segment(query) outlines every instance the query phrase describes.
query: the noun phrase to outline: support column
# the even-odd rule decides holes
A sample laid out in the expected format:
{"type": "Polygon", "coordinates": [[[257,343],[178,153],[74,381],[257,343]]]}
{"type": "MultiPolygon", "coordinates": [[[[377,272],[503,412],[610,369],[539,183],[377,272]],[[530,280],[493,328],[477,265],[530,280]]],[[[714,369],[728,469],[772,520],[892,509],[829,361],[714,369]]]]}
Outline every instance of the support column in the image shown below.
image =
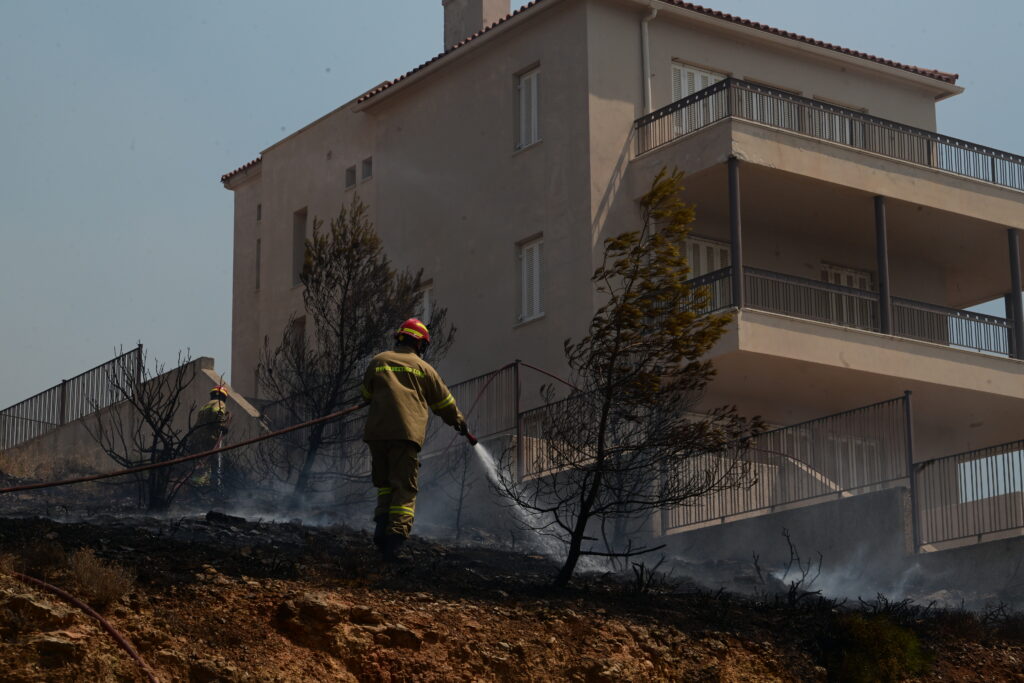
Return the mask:
{"type": "Polygon", "coordinates": [[[914,460],[914,441],[913,414],[911,401],[912,391],[906,390],[904,398],[904,412],[906,435],[906,457],[908,482],[909,486],[911,534],[913,553],[917,554],[920,544],[919,525],[916,484],[916,468],[914,460]]]}
{"type": "Polygon", "coordinates": [[[730,156],[728,160],[728,182],[731,250],[731,277],[733,297],[733,303],[737,309],[745,308],[744,276],[743,269],[741,213],[739,169],[739,160],[734,156],[730,156]]]}
{"type": "Polygon", "coordinates": [[[1013,358],[1024,358],[1024,303],[1021,298],[1022,284],[1020,247],[1018,230],[1014,228],[1008,228],[1008,240],[1010,263],[1010,310],[1012,314],[1012,337],[1010,346],[1013,358]]]}
{"type": "Polygon", "coordinates": [[[889,273],[887,238],[886,203],[884,196],[874,196],[875,216],[876,250],[877,267],[879,282],[879,301],[880,327],[879,331],[884,334],[893,334],[892,317],[892,303],[889,273]]]}

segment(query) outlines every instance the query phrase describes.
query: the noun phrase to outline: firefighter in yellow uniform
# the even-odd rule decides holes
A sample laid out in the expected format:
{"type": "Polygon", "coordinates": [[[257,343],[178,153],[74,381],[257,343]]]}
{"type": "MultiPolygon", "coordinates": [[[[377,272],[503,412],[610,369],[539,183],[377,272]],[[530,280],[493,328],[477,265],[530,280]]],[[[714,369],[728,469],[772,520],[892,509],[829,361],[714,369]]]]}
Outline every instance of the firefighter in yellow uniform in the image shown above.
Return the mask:
{"type": "MultiPolygon", "coordinates": [[[[187,440],[187,449],[190,454],[194,454],[214,449],[229,429],[230,415],[225,403],[228,396],[227,388],[218,384],[210,390],[210,400],[199,409],[194,427],[187,440]]],[[[192,478],[192,484],[204,486],[211,484],[213,465],[208,457],[196,465],[192,478]]]]}
{"type": "Polygon", "coordinates": [[[376,355],[367,368],[361,388],[362,397],[370,404],[364,435],[372,455],[372,481],[378,492],[377,503],[374,513],[375,529],[374,542],[382,551],[386,560],[397,560],[397,552],[410,534],[415,512],[415,502],[418,489],[418,452],[422,448],[431,410],[463,435],[467,432],[466,423],[456,404],[455,400],[435,369],[421,357],[430,341],[429,330],[420,320],[413,318],[403,323],[395,334],[396,348],[376,355]]]}

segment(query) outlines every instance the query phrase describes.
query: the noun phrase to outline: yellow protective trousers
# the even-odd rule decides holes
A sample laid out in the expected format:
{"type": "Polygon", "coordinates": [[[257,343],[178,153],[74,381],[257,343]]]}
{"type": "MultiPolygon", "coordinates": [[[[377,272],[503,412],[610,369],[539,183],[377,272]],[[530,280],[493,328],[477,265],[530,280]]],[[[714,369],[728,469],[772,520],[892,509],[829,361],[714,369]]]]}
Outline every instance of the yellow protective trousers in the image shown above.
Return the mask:
{"type": "Polygon", "coordinates": [[[367,442],[372,456],[372,481],[377,490],[377,504],[374,511],[374,521],[387,519],[387,533],[409,538],[415,513],[415,502],[418,491],[419,447],[416,443],[405,440],[373,440],[367,442]]]}

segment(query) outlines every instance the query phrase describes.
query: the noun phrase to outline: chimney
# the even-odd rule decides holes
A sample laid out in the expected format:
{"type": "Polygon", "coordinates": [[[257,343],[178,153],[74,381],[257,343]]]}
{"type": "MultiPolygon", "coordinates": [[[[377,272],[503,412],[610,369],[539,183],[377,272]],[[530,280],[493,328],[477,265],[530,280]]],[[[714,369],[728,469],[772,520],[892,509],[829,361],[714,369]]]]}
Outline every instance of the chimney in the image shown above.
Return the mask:
{"type": "Polygon", "coordinates": [[[441,0],[444,8],[444,47],[446,51],[475,33],[510,14],[510,0],[441,0]]]}

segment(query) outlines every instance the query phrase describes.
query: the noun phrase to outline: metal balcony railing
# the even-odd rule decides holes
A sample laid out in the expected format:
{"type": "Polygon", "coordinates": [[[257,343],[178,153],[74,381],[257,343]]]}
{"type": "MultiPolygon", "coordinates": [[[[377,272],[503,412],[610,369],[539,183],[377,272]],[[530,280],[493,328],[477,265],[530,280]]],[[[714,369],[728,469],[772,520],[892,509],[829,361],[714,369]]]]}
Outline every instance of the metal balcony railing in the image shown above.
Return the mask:
{"type": "MultiPolygon", "coordinates": [[[[879,301],[877,293],[749,267],[744,269],[744,289],[747,307],[774,313],[864,330],[879,331],[879,301]]],[[[1008,319],[899,298],[893,298],[893,335],[963,349],[1009,357],[1012,347],[1012,328],[1008,319]]],[[[698,309],[702,315],[733,306],[731,268],[724,268],[691,280],[691,284],[709,288],[710,302],[698,309]]]]}
{"type": "MultiPolygon", "coordinates": [[[[695,499],[689,504],[668,510],[663,519],[665,530],[680,530],[803,504],[837,499],[901,484],[907,476],[907,440],[908,397],[899,398],[769,431],[756,437],[750,450],[742,454],[724,453],[709,455],[706,459],[743,457],[749,465],[749,480],[746,485],[733,487],[695,499]]],[[[683,463],[680,467],[706,467],[708,463],[683,463]]]]}
{"type": "Polygon", "coordinates": [[[1024,441],[1017,441],[944,457],[915,465],[915,508],[919,529],[919,542],[923,544],[947,542],[970,538],[981,540],[984,535],[1024,528],[1024,441]]]}
{"type": "Polygon", "coordinates": [[[640,155],[729,117],[750,121],[826,141],[1013,189],[1024,190],[1024,157],[788,93],[784,91],[735,79],[725,79],[701,91],[672,103],[635,121],[637,147],[635,152],[640,155]]]}
{"type": "Polygon", "coordinates": [[[109,406],[122,398],[110,382],[113,376],[121,386],[132,386],[140,376],[143,358],[141,344],[132,350],[31,397],[0,411],[0,451],[19,445],[52,430],[57,427],[109,406]]]}

